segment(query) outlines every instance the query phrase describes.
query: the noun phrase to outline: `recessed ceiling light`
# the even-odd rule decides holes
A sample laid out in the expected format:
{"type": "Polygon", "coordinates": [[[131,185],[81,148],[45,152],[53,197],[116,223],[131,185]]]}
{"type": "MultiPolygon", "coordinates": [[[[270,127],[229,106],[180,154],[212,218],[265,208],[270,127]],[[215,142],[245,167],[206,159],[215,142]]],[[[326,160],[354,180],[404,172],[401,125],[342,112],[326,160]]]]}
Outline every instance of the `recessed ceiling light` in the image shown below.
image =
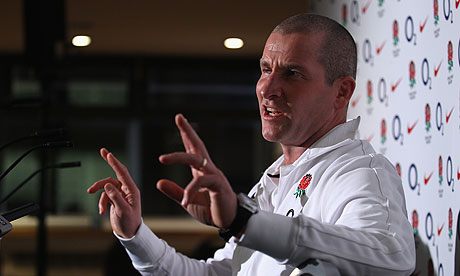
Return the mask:
{"type": "Polygon", "coordinates": [[[72,44],[77,47],[83,47],[88,46],[91,42],[91,38],[89,36],[85,35],[76,35],[78,36],[74,36],[72,40],[72,44]]]}
{"type": "Polygon", "coordinates": [[[238,38],[226,38],[224,42],[224,46],[229,49],[238,49],[243,47],[244,43],[242,39],[238,38]]]}

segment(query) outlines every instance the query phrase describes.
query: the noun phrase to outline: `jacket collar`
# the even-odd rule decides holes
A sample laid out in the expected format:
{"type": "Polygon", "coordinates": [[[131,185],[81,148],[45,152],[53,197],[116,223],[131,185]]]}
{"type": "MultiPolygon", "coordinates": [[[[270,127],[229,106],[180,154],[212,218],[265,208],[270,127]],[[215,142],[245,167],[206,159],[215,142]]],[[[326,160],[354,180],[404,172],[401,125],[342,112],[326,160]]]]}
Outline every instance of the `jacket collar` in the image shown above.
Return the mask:
{"type": "MultiPolygon", "coordinates": [[[[327,133],[308,148],[293,164],[289,165],[283,166],[283,171],[286,170],[290,171],[299,165],[312,159],[318,156],[340,147],[351,142],[355,138],[356,134],[360,121],[360,117],[357,118],[336,126],[327,133]]],[[[281,166],[284,160],[284,156],[282,154],[266,171],[266,173],[273,174],[279,174],[281,166]]]]}

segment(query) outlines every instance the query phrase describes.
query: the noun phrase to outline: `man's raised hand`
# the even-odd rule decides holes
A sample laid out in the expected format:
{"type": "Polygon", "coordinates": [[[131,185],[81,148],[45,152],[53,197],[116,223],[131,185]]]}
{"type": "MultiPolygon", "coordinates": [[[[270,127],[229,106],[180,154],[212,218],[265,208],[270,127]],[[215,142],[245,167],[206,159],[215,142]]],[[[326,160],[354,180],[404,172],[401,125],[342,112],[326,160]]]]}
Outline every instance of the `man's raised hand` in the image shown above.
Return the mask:
{"type": "Polygon", "coordinates": [[[164,179],[158,181],[157,188],[166,195],[180,204],[194,217],[203,223],[221,228],[227,228],[231,223],[236,215],[237,205],[237,198],[224,174],[214,165],[202,141],[185,118],[180,113],[175,119],[178,128],[185,148],[185,152],[176,152],[159,156],[159,161],[164,164],[174,164],[178,163],[190,166],[193,178],[184,189],[172,181],[164,179]]]}
{"type": "Polygon", "coordinates": [[[105,213],[107,208],[107,204],[110,203],[110,220],[112,228],[116,234],[124,238],[129,238],[135,235],[141,223],[141,207],[140,192],[130,175],[127,169],[113,154],[108,152],[104,147],[99,151],[102,157],[112,168],[116,174],[117,180],[111,177],[100,180],[94,183],[87,191],[89,193],[94,193],[104,188],[104,190],[100,197],[99,204],[99,212],[101,215],[105,213]]]}

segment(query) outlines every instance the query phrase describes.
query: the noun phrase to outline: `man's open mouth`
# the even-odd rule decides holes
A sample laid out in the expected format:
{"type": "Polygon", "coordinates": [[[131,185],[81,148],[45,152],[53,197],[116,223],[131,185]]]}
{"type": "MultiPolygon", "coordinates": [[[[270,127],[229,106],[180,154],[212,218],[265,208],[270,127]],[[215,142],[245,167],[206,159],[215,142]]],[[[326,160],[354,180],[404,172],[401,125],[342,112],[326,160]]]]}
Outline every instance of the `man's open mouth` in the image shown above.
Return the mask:
{"type": "Polygon", "coordinates": [[[281,115],[282,115],[282,113],[278,111],[273,108],[267,107],[265,107],[266,113],[268,116],[273,117],[277,117],[281,115]]]}

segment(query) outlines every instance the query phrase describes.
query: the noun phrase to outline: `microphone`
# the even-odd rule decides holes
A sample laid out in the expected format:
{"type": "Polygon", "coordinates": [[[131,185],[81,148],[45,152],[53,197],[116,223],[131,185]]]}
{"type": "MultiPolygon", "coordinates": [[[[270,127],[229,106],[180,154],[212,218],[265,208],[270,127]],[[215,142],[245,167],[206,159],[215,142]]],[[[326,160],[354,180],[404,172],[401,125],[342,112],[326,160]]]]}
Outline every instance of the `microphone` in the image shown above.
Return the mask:
{"type": "Polygon", "coordinates": [[[0,237],[2,237],[12,230],[12,226],[10,222],[35,212],[39,209],[39,205],[35,203],[28,203],[12,210],[5,212],[0,215],[0,237]]]}
{"type": "Polygon", "coordinates": [[[11,145],[25,140],[37,138],[47,138],[62,137],[65,133],[64,129],[62,128],[56,128],[58,129],[54,129],[42,130],[36,131],[26,136],[18,138],[2,145],[0,147],[0,151],[11,145]]]}
{"type": "Polygon", "coordinates": [[[44,171],[49,169],[62,168],[69,168],[78,167],[82,166],[80,161],[75,161],[77,162],[64,162],[46,166],[33,172],[32,174],[23,181],[14,189],[6,196],[2,199],[0,201],[0,205],[1,205],[5,202],[14,194],[21,188],[36,175],[44,171]]]}
{"type": "Polygon", "coordinates": [[[58,142],[49,142],[37,145],[29,149],[13,162],[0,176],[0,181],[18,164],[21,160],[31,152],[37,149],[41,148],[45,148],[66,147],[73,147],[73,143],[70,141],[60,141],[58,142]]]}

